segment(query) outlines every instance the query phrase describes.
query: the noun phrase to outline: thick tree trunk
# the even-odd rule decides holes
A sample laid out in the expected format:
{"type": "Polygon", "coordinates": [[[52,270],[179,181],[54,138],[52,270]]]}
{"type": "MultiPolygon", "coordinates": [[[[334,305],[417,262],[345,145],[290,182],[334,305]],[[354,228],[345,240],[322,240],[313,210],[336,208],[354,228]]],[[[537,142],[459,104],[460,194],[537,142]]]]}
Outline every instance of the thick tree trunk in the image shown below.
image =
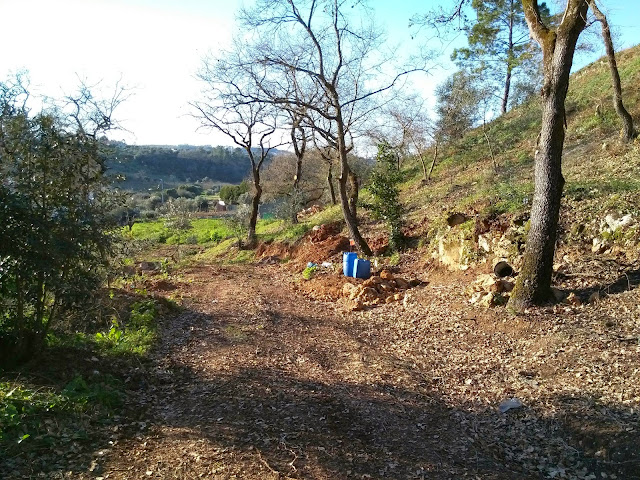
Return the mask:
{"type": "Polygon", "coordinates": [[[260,182],[260,172],[254,168],[252,173],[254,190],[254,194],[252,198],[247,238],[247,248],[254,248],[257,243],[256,228],[260,202],[262,193],[262,188],[260,182]]]}
{"type": "Polygon", "coordinates": [[[344,125],[339,113],[336,124],[337,128],[338,150],[341,168],[341,174],[339,178],[339,190],[342,210],[346,225],[350,236],[355,242],[359,250],[363,255],[370,256],[372,252],[366,241],[359,232],[357,224],[357,219],[355,209],[352,211],[347,190],[347,185],[351,171],[348,165],[347,156],[347,151],[345,143],[345,138],[344,125]]]}
{"type": "Polygon", "coordinates": [[[353,217],[357,223],[357,204],[359,196],[359,187],[357,175],[350,169],[348,175],[349,191],[349,206],[351,213],[353,217]]]}
{"type": "Polygon", "coordinates": [[[597,20],[601,23],[602,33],[608,59],[614,92],[613,102],[615,110],[624,125],[621,134],[624,141],[628,142],[634,139],[636,135],[633,123],[633,118],[626,109],[623,103],[621,81],[618,69],[615,55],[615,51],[607,18],[598,8],[595,1],[591,0],[590,6],[597,20]]]}
{"type": "Polygon", "coordinates": [[[367,243],[361,235],[358,229],[356,219],[352,216],[352,212],[349,203],[349,199],[347,189],[347,176],[342,174],[339,180],[339,190],[342,210],[346,225],[350,236],[355,242],[358,248],[362,254],[368,256],[372,255],[372,252],[367,243]]]}
{"type": "Polygon", "coordinates": [[[563,92],[549,92],[544,99],[542,127],[538,149],[536,153],[534,179],[535,187],[531,213],[531,220],[522,267],[509,303],[510,307],[516,311],[521,311],[531,305],[544,303],[550,299],[552,270],[559,216],[560,203],[564,181],[561,170],[561,161],[564,138],[564,99],[566,95],[566,88],[563,92]]]}
{"type": "Polygon", "coordinates": [[[329,165],[327,177],[327,181],[331,199],[333,205],[337,204],[337,200],[333,183],[333,179],[332,170],[333,164],[329,162],[329,165]]]}
{"type": "Polygon", "coordinates": [[[569,84],[569,77],[578,36],[584,28],[587,6],[585,0],[570,0],[562,23],[558,28],[558,33],[551,31],[541,23],[536,1],[523,1],[528,23],[534,37],[542,47],[545,77],[542,93],[543,110],[541,131],[535,158],[534,180],[535,184],[531,215],[531,222],[522,267],[509,302],[509,308],[516,312],[521,312],[529,306],[545,303],[551,296],[551,281],[561,197],[564,184],[561,168],[562,153],[565,134],[565,101],[569,84]]]}

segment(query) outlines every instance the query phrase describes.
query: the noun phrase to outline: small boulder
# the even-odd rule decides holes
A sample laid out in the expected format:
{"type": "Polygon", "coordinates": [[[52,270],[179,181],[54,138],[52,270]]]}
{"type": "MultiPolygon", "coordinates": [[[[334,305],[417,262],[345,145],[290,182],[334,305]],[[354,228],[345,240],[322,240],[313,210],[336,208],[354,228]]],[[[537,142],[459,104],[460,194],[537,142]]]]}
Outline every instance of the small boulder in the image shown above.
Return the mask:
{"type": "Polygon", "coordinates": [[[573,292],[572,292],[566,297],[566,302],[574,306],[578,306],[582,305],[582,302],[580,298],[573,292]]]}
{"type": "Polygon", "coordinates": [[[498,279],[491,287],[490,290],[494,293],[507,293],[512,291],[514,287],[514,282],[502,279],[498,279]]]}
{"type": "Polygon", "coordinates": [[[356,285],[346,282],[343,286],[342,293],[344,297],[350,297],[358,287],[356,285]]]}
{"type": "Polygon", "coordinates": [[[466,215],[461,213],[454,213],[450,215],[449,215],[447,219],[447,224],[451,227],[453,227],[464,223],[468,221],[469,219],[470,218],[466,215]]]}
{"type": "Polygon", "coordinates": [[[394,280],[394,276],[389,270],[385,269],[380,272],[380,278],[384,280],[394,280]]]}
{"type": "Polygon", "coordinates": [[[376,291],[377,289],[380,293],[389,292],[393,292],[395,289],[395,287],[391,282],[387,281],[383,281],[383,282],[376,286],[376,291]]]}
{"type": "Polygon", "coordinates": [[[365,302],[370,301],[372,301],[378,298],[379,298],[380,294],[373,288],[369,287],[364,287],[358,297],[358,298],[365,302]]]}
{"type": "Polygon", "coordinates": [[[478,300],[478,304],[481,306],[489,308],[495,305],[495,300],[496,296],[493,292],[489,292],[478,300]]]}

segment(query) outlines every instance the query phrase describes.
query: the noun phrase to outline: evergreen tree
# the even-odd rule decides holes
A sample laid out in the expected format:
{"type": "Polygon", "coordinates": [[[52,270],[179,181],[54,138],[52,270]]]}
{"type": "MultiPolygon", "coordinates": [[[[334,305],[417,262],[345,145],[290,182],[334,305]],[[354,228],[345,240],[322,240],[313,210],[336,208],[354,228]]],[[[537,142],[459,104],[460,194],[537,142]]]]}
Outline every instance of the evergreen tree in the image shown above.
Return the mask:
{"type": "MultiPolygon", "coordinates": [[[[464,27],[468,42],[468,47],[455,50],[452,59],[457,61],[461,68],[468,68],[474,71],[481,72],[488,81],[494,83],[496,89],[501,88],[503,92],[501,96],[501,112],[505,114],[508,108],[512,82],[513,78],[528,61],[536,61],[535,54],[530,41],[528,28],[526,23],[521,0],[472,0],[471,5],[476,15],[476,21],[464,27]]],[[[541,18],[549,19],[549,10],[543,2],[540,7],[541,18]]]]}

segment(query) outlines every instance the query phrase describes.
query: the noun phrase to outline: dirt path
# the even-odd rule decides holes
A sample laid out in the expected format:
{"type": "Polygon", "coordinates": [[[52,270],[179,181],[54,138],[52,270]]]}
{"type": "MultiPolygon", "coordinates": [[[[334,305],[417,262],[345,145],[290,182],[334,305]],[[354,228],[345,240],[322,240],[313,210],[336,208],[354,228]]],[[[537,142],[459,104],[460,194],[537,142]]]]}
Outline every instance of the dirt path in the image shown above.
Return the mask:
{"type": "MultiPolygon", "coordinates": [[[[153,366],[135,398],[144,414],[139,420],[114,431],[112,445],[98,453],[92,478],[127,479],[149,478],[276,479],[430,479],[597,478],[637,478],[637,412],[608,405],[606,415],[597,413],[605,395],[592,389],[574,390],[575,373],[564,375],[565,363],[580,365],[562,355],[555,365],[544,358],[553,351],[571,352],[563,327],[551,328],[558,319],[541,317],[533,321],[512,320],[472,310],[455,292],[456,285],[430,285],[415,293],[416,306],[385,305],[369,312],[346,313],[339,304],[316,300],[303,294],[278,266],[201,267],[185,272],[170,293],[183,298],[184,311],[163,321],[161,346],[154,354],[153,366]],[[527,407],[503,414],[496,411],[500,400],[517,395],[527,407]],[[580,432],[580,421],[593,413],[601,431],[580,432]],[[552,388],[550,381],[566,381],[563,392],[552,388]],[[613,440],[616,448],[602,445],[613,440]],[[534,361],[525,360],[538,351],[534,361]]],[[[601,371],[611,389],[618,388],[608,371],[601,371]]],[[[639,373],[617,372],[631,382],[639,373]]]]}

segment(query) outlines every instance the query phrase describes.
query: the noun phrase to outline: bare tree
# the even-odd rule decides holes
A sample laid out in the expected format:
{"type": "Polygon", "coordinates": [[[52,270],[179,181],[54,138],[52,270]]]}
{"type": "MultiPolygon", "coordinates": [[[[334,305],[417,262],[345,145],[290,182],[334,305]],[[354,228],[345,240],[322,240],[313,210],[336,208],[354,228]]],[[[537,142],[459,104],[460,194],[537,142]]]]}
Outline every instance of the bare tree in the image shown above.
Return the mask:
{"type": "Polygon", "coordinates": [[[292,214],[291,219],[294,224],[298,223],[297,214],[297,208],[300,202],[300,185],[302,178],[302,166],[307,147],[308,135],[304,123],[304,114],[294,109],[289,109],[288,112],[291,120],[290,129],[290,133],[291,143],[294,151],[296,162],[296,167],[295,174],[293,178],[292,193],[292,214]]]}
{"type": "Polygon", "coordinates": [[[97,134],[109,130],[123,130],[122,126],[116,123],[111,114],[116,108],[130,97],[130,89],[122,84],[121,80],[117,81],[113,87],[113,91],[109,96],[99,97],[93,93],[101,89],[101,81],[90,85],[87,80],[79,78],[79,85],[76,92],[65,96],[61,102],[57,102],[57,108],[66,114],[68,121],[72,122],[80,134],[95,138],[97,134]]]}
{"type": "Polygon", "coordinates": [[[371,255],[371,250],[358,229],[354,195],[349,196],[348,187],[354,192],[358,182],[348,163],[348,153],[353,146],[353,136],[364,120],[380,106],[372,102],[375,95],[390,90],[405,71],[392,77],[384,86],[370,87],[377,76],[384,77],[384,60],[380,56],[383,37],[372,23],[366,21],[367,12],[362,3],[343,0],[258,0],[253,8],[244,10],[240,16],[244,31],[252,31],[254,44],[243,68],[252,72],[254,80],[261,86],[261,92],[253,101],[267,101],[285,108],[294,105],[305,108],[308,125],[336,152],[340,167],[339,192],[343,214],[350,235],[364,255],[371,255]],[[313,92],[308,96],[292,98],[292,91],[313,92]]]}
{"type": "Polygon", "coordinates": [[[614,95],[613,99],[614,107],[623,124],[622,137],[627,142],[631,141],[636,135],[632,117],[626,109],[623,103],[621,81],[618,69],[615,55],[615,51],[609,26],[606,16],[598,7],[595,0],[589,0],[589,5],[597,21],[601,23],[602,37],[604,42],[612,79],[612,83],[614,91],[614,95]]]}
{"type": "Polygon", "coordinates": [[[202,69],[197,76],[205,85],[202,100],[190,103],[195,109],[203,127],[214,129],[224,134],[238,146],[246,151],[250,163],[253,189],[247,236],[247,247],[254,247],[257,241],[256,228],[259,207],[263,190],[261,183],[261,170],[271,150],[282,143],[273,143],[277,127],[277,118],[271,105],[262,103],[246,102],[246,97],[254,86],[249,79],[233,74],[233,70],[226,68],[225,59],[206,58],[202,69]]]}
{"type": "Polygon", "coordinates": [[[327,166],[327,171],[326,180],[329,191],[332,204],[335,205],[337,204],[337,199],[333,182],[333,168],[335,157],[335,152],[331,147],[327,146],[322,147],[318,145],[318,140],[316,136],[312,136],[313,141],[316,149],[321,158],[327,166]]]}
{"type": "Polygon", "coordinates": [[[423,173],[423,180],[426,184],[435,165],[432,161],[431,171],[428,171],[426,160],[427,151],[437,144],[435,136],[435,128],[427,113],[423,99],[414,94],[407,97],[398,97],[383,110],[383,120],[382,124],[369,131],[369,135],[376,146],[386,142],[394,152],[398,152],[398,169],[400,169],[402,159],[413,156],[421,162],[423,173]]]}

